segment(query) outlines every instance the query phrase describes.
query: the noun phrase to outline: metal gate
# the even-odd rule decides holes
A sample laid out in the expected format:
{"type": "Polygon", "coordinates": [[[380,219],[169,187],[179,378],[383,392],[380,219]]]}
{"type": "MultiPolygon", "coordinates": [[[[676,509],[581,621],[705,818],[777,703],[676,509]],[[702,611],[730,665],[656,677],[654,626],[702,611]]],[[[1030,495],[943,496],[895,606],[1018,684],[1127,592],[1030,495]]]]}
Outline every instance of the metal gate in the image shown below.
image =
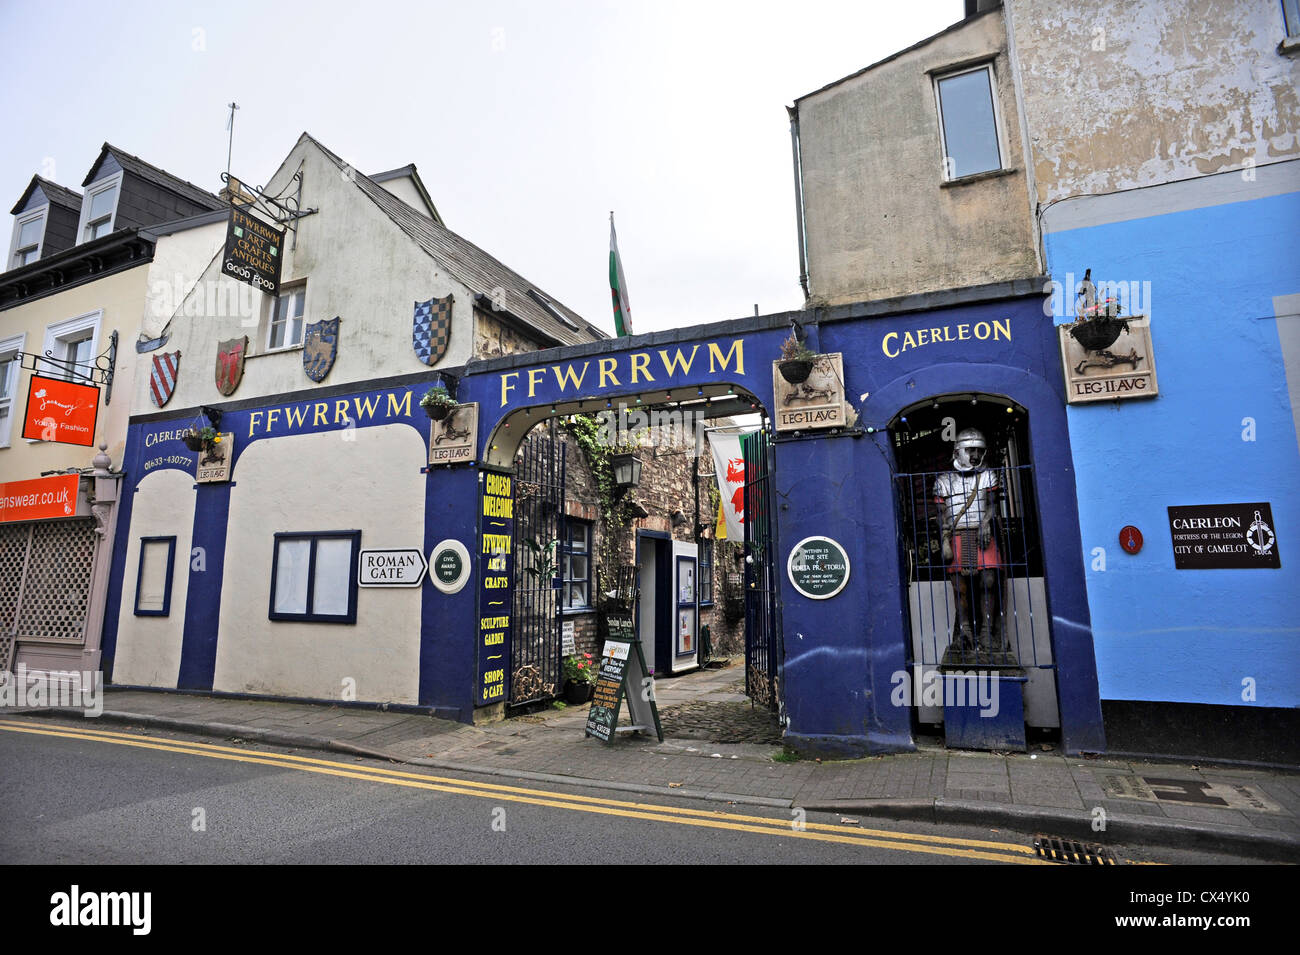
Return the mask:
{"type": "Polygon", "coordinates": [[[772,458],[771,437],[767,430],[741,436],[746,481],[743,488],[744,529],[746,676],[746,693],[753,701],[779,713],[781,705],[781,674],[783,654],[778,585],[779,575],[775,557],[775,515],[772,507],[771,464],[772,458]]]}
{"type": "Polygon", "coordinates": [[[511,707],[556,698],[562,689],[561,590],[555,585],[561,574],[562,550],[566,539],[565,506],[566,448],[553,419],[535,428],[522,442],[515,467],[515,524],[514,629],[511,647],[511,707]]]}
{"type": "Polygon", "coordinates": [[[84,642],[96,537],[93,519],[37,522],[0,526],[0,670],[12,669],[16,641],[26,639],[75,644],[84,642]]]}

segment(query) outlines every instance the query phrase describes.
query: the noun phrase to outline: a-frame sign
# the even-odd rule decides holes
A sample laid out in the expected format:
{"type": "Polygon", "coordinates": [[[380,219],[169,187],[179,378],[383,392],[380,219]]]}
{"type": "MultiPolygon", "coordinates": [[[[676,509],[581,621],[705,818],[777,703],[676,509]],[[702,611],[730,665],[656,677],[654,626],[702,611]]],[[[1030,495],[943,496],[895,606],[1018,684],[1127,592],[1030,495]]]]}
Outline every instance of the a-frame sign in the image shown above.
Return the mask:
{"type": "Polygon", "coordinates": [[[654,680],[648,674],[640,641],[635,636],[631,612],[612,612],[605,615],[607,634],[600,660],[600,669],[586,725],[586,734],[607,742],[613,739],[616,732],[653,731],[661,743],[664,738],[654,697],[654,680]],[[626,699],[630,720],[626,725],[618,726],[621,704],[626,699]]]}

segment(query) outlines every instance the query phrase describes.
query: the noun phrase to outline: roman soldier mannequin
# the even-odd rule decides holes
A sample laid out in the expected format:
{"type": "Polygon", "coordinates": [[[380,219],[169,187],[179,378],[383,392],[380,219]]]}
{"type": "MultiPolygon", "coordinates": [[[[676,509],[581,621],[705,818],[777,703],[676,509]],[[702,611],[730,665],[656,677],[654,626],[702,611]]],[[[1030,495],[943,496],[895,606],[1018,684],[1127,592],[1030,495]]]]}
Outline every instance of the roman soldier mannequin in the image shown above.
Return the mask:
{"type": "Polygon", "coordinates": [[[954,589],[957,623],[944,663],[995,663],[1017,665],[1012,652],[1003,644],[1000,615],[1002,581],[1001,559],[992,527],[1000,488],[998,472],[987,467],[987,445],[983,433],[973,428],[960,431],[954,444],[953,470],[937,475],[933,491],[941,510],[943,558],[954,589]]]}

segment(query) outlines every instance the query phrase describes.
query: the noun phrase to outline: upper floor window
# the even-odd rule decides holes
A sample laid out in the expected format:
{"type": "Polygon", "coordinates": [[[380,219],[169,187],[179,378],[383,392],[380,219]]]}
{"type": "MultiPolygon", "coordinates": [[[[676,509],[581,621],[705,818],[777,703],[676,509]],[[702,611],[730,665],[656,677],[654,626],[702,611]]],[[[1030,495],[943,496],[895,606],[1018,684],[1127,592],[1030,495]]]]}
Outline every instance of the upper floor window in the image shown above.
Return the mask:
{"type": "Polygon", "coordinates": [[[17,355],[23,349],[24,337],[20,335],[9,339],[0,340],[0,447],[8,447],[10,442],[15,396],[17,388],[20,364],[17,355]]]}
{"type": "Polygon", "coordinates": [[[305,285],[289,290],[285,290],[275,300],[268,332],[267,349],[274,349],[299,345],[303,340],[303,321],[305,298],[305,285]]]}
{"type": "Polygon", "coordinates": [[[94,240],[112,232],[122,178],[120,174],[88,186],[82,202],[81,222],[79,230],[82,242],[94,240]]]}
{"type": "Polygon", "coordinates": [[[16,219],[10,267],[16,268],[37,260],[40,255],[43,240],[45,220],[45,210],[16,219]]]}
{"type": "Polygon", "coordinates": [[[97,311],[47,327],[45,338],[45,351],[54,361],[43,359],[39,362],[38,373],[46,376],[84,382],[89,379],[98,354],[97,349],[101,312],[97,311]]]}
{"type": "Polygon", "coordinates": [[[945,179],[952,180],[1002,168],[996,109],[994,100],[991,67],[986,65],[935,78],[935,86],[939,112],[945,179]]]}
{"type": "Polygon", "coordinates": [[[1300,37],[1300,0],[1282,0],[1283,12],[1287,37],[1300,37]]]}

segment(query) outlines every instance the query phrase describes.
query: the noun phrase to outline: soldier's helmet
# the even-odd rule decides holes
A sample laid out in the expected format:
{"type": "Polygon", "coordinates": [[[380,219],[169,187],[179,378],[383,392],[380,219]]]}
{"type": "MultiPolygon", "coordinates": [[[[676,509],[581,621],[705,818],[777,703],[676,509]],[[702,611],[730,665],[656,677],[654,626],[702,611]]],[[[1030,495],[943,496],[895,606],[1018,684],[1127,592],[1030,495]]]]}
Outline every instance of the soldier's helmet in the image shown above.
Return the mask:
{"type": "Polygon", "coordinates": [[[978,430],[973,428],[969,428],[961,431],[957,436],[954,446],[954,466],[961,471],[969,471],[983,464],[987,450],[987,446],[984,435],[978,430]],[[973,457],[970,453],[974,449],[979,449],[979,453],[973,457]]]}

